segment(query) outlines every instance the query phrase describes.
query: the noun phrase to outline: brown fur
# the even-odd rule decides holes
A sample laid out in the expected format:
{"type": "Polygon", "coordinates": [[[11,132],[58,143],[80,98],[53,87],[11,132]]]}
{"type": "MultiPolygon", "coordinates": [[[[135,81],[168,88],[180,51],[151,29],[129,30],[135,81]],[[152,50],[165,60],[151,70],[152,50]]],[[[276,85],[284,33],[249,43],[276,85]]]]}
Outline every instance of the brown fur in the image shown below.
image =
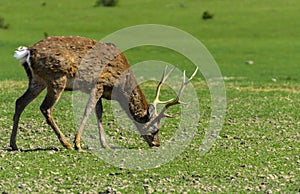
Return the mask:
{"type": "MultiPolygon", "coordinates": [[[[62,37],[54,36],[43,40],[28,48],[31,52],[31,66],[34,74],[47,82],[52,81],[53,79],[52,74],[56,77],[65,77],[67,82],[66,86],[63,88],[66,90],[73,90],[73,82],[76,77],[76,83],[80,83],[93,86],[94,82],[93,78],[98,78],[98,90],[103,90],[101,96],[97,96],[100,98],[112,99],[111,92],[113,88],[117,86],[125,92],[129,91],[130,93],[126,97],[130,99],[130,112],[134,115],[137,120],[145,116],[145,110],[147,110],[149,106],[144,95],[138,85],[130,69],[130,67],[123,53],[111,43],[99,43],[93,40],[81,37],[63,36],[62,37]],[[122,76],[117,85],[116,83],[122,73],[125,74],[125,70],[130,75],[126,77],[122,76]],[[90,72],[99,71],[99,74],[91,76],[90,72]],[[79,69],[81,75],[76,75],[79,69]],[[78,68],[81,64],[82,68],[78,68]],[[136,88],[132,88],[132,86],[136,86],[136,88]]],[[[86,87],[78,86],[78,88],[88,93],[86,87]]]]}
{"type": "Polygon", "coordinates": [[[26,61],[23,65],[27,73],[29,80],[29,85],[27,90],[16,102],[16,108],[14,116],[14,124],[10,141],[10,145],[13,149],[17,149],[16,139],[19,117],[26,106],[45,88],[47,88],[47,94],[40,108],[45,117],[47,122],[55,132],[63,146],[67,148],[73,148],[67,140],[56,124],[52,116],[53,107],[60,97],[61,93],[65,90],[71,90],[78,89],[91,95],[82,123],[75,137],[75,148],[80,150],[80,140],[85,122],[92,108],[96,106],[96,110],[99,124],[100,139],[103,147],[109,147],[106,143],[102,123],[102,98],[118,100],[130,118],[131,116],[139,129],[141,123],[147,123],[152,118],[148,110],[149,106],[144,95],[138,85],[127,61],[123,53],[114,45],[110,43],[99,43],[93,40],[81,37],[65,36],[55,36],[44,39],[29,47],[30,53],[30,65],[26,61]],[[113,89],[117,91],[112,96],[113,89]]]}

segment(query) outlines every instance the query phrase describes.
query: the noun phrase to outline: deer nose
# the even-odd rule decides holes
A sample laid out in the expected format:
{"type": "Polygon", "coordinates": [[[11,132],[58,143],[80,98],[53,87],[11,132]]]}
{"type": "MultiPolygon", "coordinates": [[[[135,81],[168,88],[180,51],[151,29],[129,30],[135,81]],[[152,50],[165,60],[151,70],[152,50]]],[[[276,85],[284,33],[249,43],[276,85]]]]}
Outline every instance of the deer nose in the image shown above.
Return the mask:
{"type": "Polygon", "coordinates": [[[160,142],[153,141],[151,147],[159,147],[160,146],[160,142]]]}
{"type": "Polygon", "coordinates": [[[152,143],[152,146],[150,147],[156,146],[154,147],[159,147],[160,145],[160,143],[158,135],[158,131],[156,132],[153,134],[152,133],[153,139],[151,143],[152,143]]]}

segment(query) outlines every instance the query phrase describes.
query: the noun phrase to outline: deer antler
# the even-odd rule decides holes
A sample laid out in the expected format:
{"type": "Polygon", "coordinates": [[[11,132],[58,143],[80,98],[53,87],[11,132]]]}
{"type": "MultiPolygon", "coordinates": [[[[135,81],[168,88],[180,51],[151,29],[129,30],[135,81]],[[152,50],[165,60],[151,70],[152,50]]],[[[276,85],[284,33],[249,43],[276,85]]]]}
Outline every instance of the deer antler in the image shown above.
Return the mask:
{"type": "Polygon", "coordinates": [[[187,81],[186,79],[185,70],[183,73],[183,80],[180,88],[176,98],[174,100],[173,98],[169,100],[165,101],[160,101],[159,99],[160,91],[161,87],[164,82],[168,77],[175,69],[177,67],[172,68],[167,74],[167,67],[166,67],[163,73],[162,78],[157,87],[155,100],[154,100],[153,104],[156,111],[156,105],[159,104],[166,104],[158,115],[158,118],[166,117],[170,118],[173,117],[169,115],[164,112],[170,107],[174,105],[181,104],[185,104],[184,102],[180,101],[180,98],[182,94],[184,89],[188,84],[194,77],[196,74],[198,70],[198,66],[190,78],[187,81]]]}
{"type": "Polygon", "coordinates": [[[157,87],[156,91],[156,95],[154,100],[152,104],[154,105],[156,111],[156,105],[159,104],[165,104],[173,100],[174,99],[171,99],[167,101],[163,101],[159,100],[159,98],[161,87],[162,85],[169,76],[176,68],[177,67],[174,67],[167,73],[168,66],[166,66],[161,79],[157,87]]]}

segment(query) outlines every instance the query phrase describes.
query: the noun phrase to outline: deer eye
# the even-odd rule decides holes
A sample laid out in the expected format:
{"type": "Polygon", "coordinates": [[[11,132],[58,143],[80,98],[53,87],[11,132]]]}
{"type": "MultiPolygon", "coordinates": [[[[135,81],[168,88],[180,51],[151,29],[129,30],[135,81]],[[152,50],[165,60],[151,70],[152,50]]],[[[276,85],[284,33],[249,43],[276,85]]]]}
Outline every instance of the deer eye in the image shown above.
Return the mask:
{"type": "Polygon", "coordinates": [[[159,129],[158,127],[154,126],[152,130],[151,134],[154,135],[157,133],[158,133],[159,129]]]}

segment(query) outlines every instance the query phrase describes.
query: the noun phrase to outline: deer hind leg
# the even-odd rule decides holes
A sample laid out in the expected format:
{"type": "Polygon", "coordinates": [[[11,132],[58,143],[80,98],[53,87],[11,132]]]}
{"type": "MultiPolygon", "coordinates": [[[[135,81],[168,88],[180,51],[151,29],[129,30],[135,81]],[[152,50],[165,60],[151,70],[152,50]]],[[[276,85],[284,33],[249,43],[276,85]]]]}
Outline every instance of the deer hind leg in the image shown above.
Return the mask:
{"type": "Polygon", "coordinates": [[[72,149],[72,145],[69,143],[64,135],[60,130],[56,124],[52,116],[52,111],[55,104],[59,99],[64,89],[66,83],[66,79],[67,78],[63,77],[61,78],[47,83],[47,93],[45,98],[40,107],[40,109],[46,119],[47,122],[54,131],[62,145],[66,148],[68,149],[72,149]]]}
{"type": "Polygon", "coordinates": [[[102,102],[101,98],[100,98],[97,103],[95,109],[96,114],[97,118],[97,122],[98,126],[99,134],[100,143],[103,148],[109,148],[109,146],[106,141],[106,137],[104,129],[102,123],[102,117],[103,109],[102,102]]]}
{"type": "Polygon", "coordinates": [[[18,148],[16,144],[16,140],[18,125],[20,117],[22,113],[26,106],[36,98],[41,92],[45,87],[44,85],[36,83],[33,80],[29,85],[27,90],[26,91],[21,97],[16,100],[15,111],[13,119],[13,127],[10,139],[10,147],[14,150],[18,150],[18,148]]]}
{"type": "Polygon", "coordinates": [[[103,90],[96,89],[98,88],[96,87],[92,89],[90,95],[88,102],[85,108],[85,111],[78,130],[75,136],[74,143],[75,149],[81,151],[82,149],[80,144],[81,138],[84,128],[85,125],[91,112],[95,107],[96,104],[98,100],[102,94],[102,92],[103,90]]]}

